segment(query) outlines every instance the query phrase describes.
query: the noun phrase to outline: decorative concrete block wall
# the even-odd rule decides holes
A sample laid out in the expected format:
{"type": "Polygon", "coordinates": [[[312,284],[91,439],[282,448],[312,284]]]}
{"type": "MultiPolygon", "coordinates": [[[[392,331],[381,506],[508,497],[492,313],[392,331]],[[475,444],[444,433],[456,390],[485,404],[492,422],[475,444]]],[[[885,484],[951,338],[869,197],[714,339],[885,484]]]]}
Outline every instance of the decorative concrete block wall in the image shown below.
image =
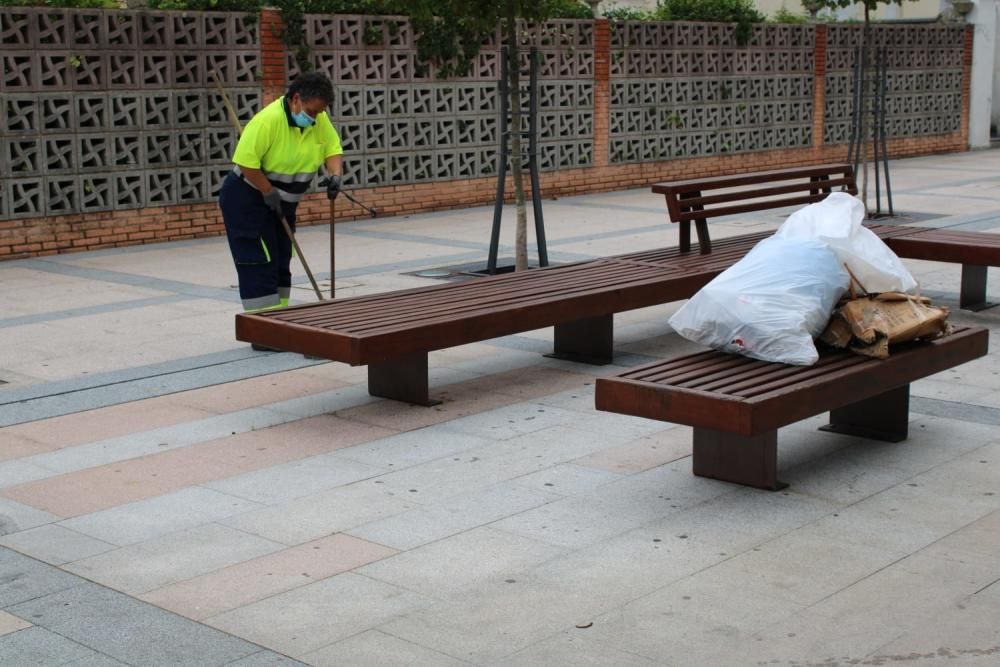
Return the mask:
{"type": "Polygon", "coordinates": [[[213,72],[220,78],[244,123],[260,105],[260,53],[255,22],[242,14],[39,9],[19,8],[0,12],[0,219],[44,216],[151,207],[211,200],[227,169],[236,137],[214,83],[213,72]]]}
{"type": "Polygon", "coordinates": [[[764,24],[755,26],[746,46],[737,43],[735,24],[623,22],[611,26],[611,76],[610,153],[612,162],[641,162],[810,146],[812,133],[815,26],[764,24]]]}
{"type": "MultiPolygon", "coordinates": [[[[959,131],[962,120],[964,25],[878,25],[871,28],[872,47],[886,49],[887,58],[886,95],[886,136],[892,138],[943,135],[959,131]]],[[[854,88],[854,64],[863,40],[863,25],[829,25],[825,80],[824,139],[825,143],[846,143],[850,141],[854,88]]],[[[869,99],[875,96],[875,81],[868,83],[869,99]]]]}
{"type": "MultiPolygon", "coordinates": [[[[0,8],[0,259],[219,234],[224,232],[214,194],[229,168],[235,137],[211,74],[217,72],[244,123],[266,102],[282,94],[297,68],[281,40],[281,13],[267,8],[257,17],[236,13],[0,8]]],[[[847,151],[853,54],[861,28],[849,25],[756,25],[746,46],[737,44],[733,25],[600,21],[553,21],[527,29],[521,46],[540,49],[539,157],[542,195],[565,195],[642,186],[658,181],[845,160],[847,151]]],[[[418,63],[412,28],[403,17],[310,15],[304,18],[311,66],[330,75],[337,87],[333,113],[345,144],[346,183],[369,205],[388,215],[488,203],[495,195],[499,123],[500,35],[486,41],[468,76],[444,81],[418,63]]],[[[877,42],[889,48],[889,154],[894,157],[967,149],[969,91],[973,30],[961,26],[893,25],[875,29],[877,42]]],[[[299,224],[328,223],[329,206],[322,194],[307,196],[299,210],[299,224]]],[[[366,214],[346,202],[336,207],[338,220],[366,214]]]]}
{"type": "MultiPolygon", "coordinates": [[[[496,174],[500,128],[497,83],[500,73],[500,34],[484,43],[467,76],[439,80],[433,68],[419,66],[413,32],[405,17],[371,17],[347,15],[306,15],[306,35],[312,67],[329,75],[338,94],[333,117],[345,147],[345,183],[372,186],[474,178],[496,174]]],[[[522,48],[539,48],[539,167],[544,170],[589,166],[593,150],[593,82],[594,76],[593,23],[574,21],[551,21],[540,26],[526,27],[522,48]]],[[[288,69],[293,76],[299,71],[293,58],[288,56],[288,69]]],[[[527,110],[527,85],[522,101],[527,110]]]]}

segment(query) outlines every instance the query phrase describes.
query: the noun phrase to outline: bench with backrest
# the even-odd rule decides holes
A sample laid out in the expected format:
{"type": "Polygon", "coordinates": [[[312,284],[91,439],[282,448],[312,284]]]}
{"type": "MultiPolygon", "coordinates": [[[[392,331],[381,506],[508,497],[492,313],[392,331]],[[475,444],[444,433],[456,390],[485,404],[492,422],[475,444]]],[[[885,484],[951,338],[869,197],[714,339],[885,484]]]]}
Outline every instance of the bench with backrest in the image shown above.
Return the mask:
{"type": "MultiPolygon", "coordinates": [[[[669,220],[680,224],[680,248],[683,253],[690,250],[690,225],[695,223],[701,253],[713,252],[707,221],[715,218],[749,212],[799,206],[820,201],[833,191],[844,191],[856,195],[858,191],[852,166],[844,164],[832,164],[680,181],[653,185],[652,192],[665,195],[669,220]]],[[[987,266],[1000,266],[1000,235],[921,227],[868,224],[871,229],[884,228],[878,233],[898,256],[906,258],[958,263],[962,265],[960,308],[978,310],[993,305],[986,302],[987,266]]]]}
{"type": "Polygon", "coordinates": [[[664,195],[670,220],[680,224],[679,245],[682,252],[690,251],[690,223],[695,223],[701,253],[711,253],[712,247],[707,221],[713,218],[763,210],[805,205],[820,201],[833,191],[844,191],[857,195],[857,190],[853,170],[849,165],[838,164],[794,168],[687,180],[652,185],[652,192],[664,195]]]}
{"type": "Polygon", "coordinates": [[[985,355],[988,347],[988,330],[982,327],[957,328],[952,335],[929,341],[920,341],[894,346],[887,360],[872,359],[842,350],[824,350],[815,366],[796,366],[764,362],[716,351],[701,352],[638,367],[615,376],[597,379],[595,401],[597,409],[693,426],[693,474],[775,491],[787,486],[777,480],[777,432],[780,427],[829,411],[831,421],[823,430],[894,442],[907,438],[910,383],[985,355]]]}

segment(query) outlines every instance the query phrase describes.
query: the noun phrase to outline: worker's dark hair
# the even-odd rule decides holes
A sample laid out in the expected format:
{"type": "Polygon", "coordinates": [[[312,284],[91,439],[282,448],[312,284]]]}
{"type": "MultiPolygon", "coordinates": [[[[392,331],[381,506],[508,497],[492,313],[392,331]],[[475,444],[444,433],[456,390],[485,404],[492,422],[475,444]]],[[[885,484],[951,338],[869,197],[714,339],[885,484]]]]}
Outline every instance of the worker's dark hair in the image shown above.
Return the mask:
{"type": "Polygon", "coordinates": [[[322,99],[328,107],[332,103],[334,96],[332,83],[327,76],[319,72],[308,72],[298,76],[290,83],[285,97],[290,98],[295,94],[299,94],[301,99],[305,101],[316,99],[322,99]]]}

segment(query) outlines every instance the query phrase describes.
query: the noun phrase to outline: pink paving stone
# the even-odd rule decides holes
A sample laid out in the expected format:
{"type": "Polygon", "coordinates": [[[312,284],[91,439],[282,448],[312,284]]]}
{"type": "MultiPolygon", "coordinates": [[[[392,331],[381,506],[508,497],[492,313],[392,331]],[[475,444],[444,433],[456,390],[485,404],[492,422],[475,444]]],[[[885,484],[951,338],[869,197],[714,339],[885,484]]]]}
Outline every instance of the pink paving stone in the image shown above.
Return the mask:
{"type": "Polygon", "coordinates": [[[210,417],[213,413],[193,407],[176,405],[172,397],[161,397],[93,410],[7,427],[4,431],[25,437],[49,446],[48,451],[69,447],[210,417]]]}
{"type": "Polygon", "coordinates": [[[22,619],[7,612],[0,611],[0,636],[6,635],[16,631],[32,627],[32,624],[22,619]]]}
{"type": "Polygon", "coordinates": [[[324,364],[298,369],[292,372],[302,375],[320,379],[327,382],[339,382],[351,385],[366,382],[368,375],[368,366],[352,366],[337,362],[324,364]]]}
{"type": "Polygon", "coordinates": [[[451,348],[435,351],[429,355],[429,362],[432,367],[455,365],[459,363],[480,361],[485,358],[498,356],[503,353],[499,348],[485,343],[473,343],[451,348]]]}
{"type": "Polygon", "coordinates": [[[587,456],[574,460],[573,464],[624,474],[638,473],[690,455],[692,450],[690,429],[678,428],[671,428],[662,432],[599,451],[587,456]]]}
{"type": "Polygon", "coordinates": [[[481,388],[515,397],[521,400],[528,400],[594,384],[594,376],[541,366],[517,369],[480,378],[473,381],[481,388]]]}
{"type": "Polygon", "coordinates": [[[450,385],[437,390],[431,388],[431,397],[443,403],[430,407],[415,406],[389,400],[382,400],[335,412],[338,417],[363,423],[375,425],[400,431],[409,431],[437,424],[518,402],[515,397],[487,390],[477,385],[479,379],[450,385]]]}
{"type": "Polygon", "coordinates": [[[176,452],[166,452],[27,483],[0,490],[1,496],[68,518],[106,509],[160,495],[186,486],[195,485],[234,474],[233,470],[208,459],[179,461],[176,452]]]}
{"type": "Polygon", "coordinates": [[[164,587],[140,596],[145,601],[195,620],[201,620],[261,600],[270,596],[321,580],[391,556],[398,551],[387,547],[342,534],[336,534],[164,587]]]}
{"type": "Polygon", "coordinates": [[[280,373],[189,391],[176,395],[175,400],[176,404],[219,413],[231,412],[266,405],[339,388],[349,384],[345,382],[304,373],[299,370],[280,373]]]}
{"type": "Polygon", "coordinates": [[[394,435],[398,431],[340,418],[334,415],[320,415],[256,431],[249,432],[203,445],[208,457],[236,468],[241,472],[256,470],[394,435]]]}
{"type": "Polygon", "coordinates": [[[25,436],[16,434],[9,428],[2,428],[0,434],[0,461],[6,461],[34,455],[52,451],[52,445],[41,443],[25,436]]]}
{"type": "Polygon", "coordinates": [[[300,459],[392,435],[395,431],[341,419],[329,414],[252,432],[27,483],[0,490],[0,495],[66,518],[85,514],[141,500],[184,488],[300,459]]]}

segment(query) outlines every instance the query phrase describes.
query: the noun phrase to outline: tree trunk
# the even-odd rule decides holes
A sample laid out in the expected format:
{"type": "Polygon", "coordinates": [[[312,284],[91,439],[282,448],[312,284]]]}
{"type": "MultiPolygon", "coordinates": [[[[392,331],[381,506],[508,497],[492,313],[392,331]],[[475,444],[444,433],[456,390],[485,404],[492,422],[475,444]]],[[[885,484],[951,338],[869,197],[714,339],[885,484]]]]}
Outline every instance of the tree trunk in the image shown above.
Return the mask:
{"type": "Polygon", "coordinates": [[[506,0],[506,12],[508,51],[510,60],[509,73],[509,82],[511,118],[511,169],[513,180],[516,209],[515,245],[515,271],[528,269],[527,246],[527,220],[523,180],[522,157],[520,67],[517,20],[515,0],[506,0]]]}

